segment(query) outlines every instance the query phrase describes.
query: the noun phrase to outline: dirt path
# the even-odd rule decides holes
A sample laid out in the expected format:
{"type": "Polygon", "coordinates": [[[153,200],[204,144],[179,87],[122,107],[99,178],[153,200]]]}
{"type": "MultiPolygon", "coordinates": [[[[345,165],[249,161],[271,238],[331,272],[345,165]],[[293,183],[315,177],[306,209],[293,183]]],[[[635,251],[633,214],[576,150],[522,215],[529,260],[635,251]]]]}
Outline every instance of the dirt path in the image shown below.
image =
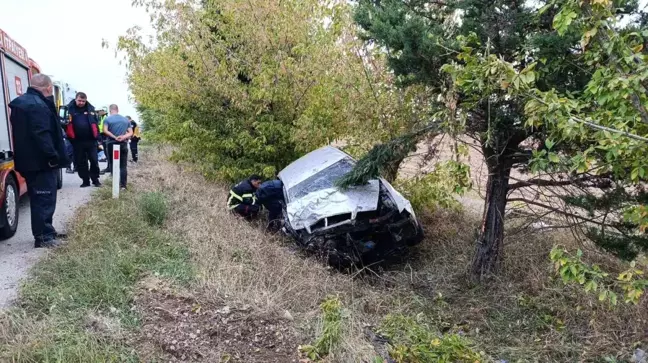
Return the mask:
{"type": "MultiPolygon", "coordinates": [[[[29,199],[25,197],[21,200],[19,207],[19,223],[16,235],[8,240],[0,241],[0,309],[8,307],[16,297],[20,282],[28,273],[31,267],[48,252],[44,249],[35,249],[31,231],[29,199]]],[[[63,187],[59,192],[56,212],[54,218],[54,226],[60,231],[66,231],[66,225],[74,215],[77,208],[88,201],[94,188],[79,189],[81,181],[77,175],[64,174],[63,187]]],[[[102,163],[101,168],[106,166],[102,163]]]]}

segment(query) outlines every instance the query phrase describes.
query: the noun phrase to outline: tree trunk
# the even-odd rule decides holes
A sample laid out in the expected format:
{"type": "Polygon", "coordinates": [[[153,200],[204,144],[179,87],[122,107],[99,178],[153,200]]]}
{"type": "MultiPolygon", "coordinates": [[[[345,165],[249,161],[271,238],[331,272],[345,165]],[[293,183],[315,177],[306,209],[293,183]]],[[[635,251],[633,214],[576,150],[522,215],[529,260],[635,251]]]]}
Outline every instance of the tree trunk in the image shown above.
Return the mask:
{"type": "Polygon", "coordinates": [[[485,203],[480,232],[477,242],[476,253],[473,260],[471,272],[472,276],[475,281],[481,281],[484,277],[493,273],[497,268],[502,248],[504,233],[505,209],[507,201],[507,194],[511,167],[511,163],[505,155],[501,155],[487,153],[487,163],[489,174],[487,181],[485,203]]]}
{"type": "Polygon", "coordinates": [[[394,161],[385,166],[385,167],[383,171],[383,176],[389,183],[393,183],[396,179],[398,175],[399,170],[404,158],[400,158],[400,159],[394,161]]]}

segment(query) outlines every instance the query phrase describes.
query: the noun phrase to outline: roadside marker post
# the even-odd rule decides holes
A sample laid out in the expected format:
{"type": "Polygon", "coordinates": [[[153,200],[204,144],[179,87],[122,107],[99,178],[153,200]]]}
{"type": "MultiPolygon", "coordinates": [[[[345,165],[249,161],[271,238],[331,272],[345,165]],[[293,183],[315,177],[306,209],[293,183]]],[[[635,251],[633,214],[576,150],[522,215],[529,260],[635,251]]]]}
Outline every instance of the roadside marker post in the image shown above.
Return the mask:
{"type": "Polygon", "coordinates": [[[112,176],[113,198],[115,199],[119,198],[120,184],[120,144],[113,144],[112,176]]]}

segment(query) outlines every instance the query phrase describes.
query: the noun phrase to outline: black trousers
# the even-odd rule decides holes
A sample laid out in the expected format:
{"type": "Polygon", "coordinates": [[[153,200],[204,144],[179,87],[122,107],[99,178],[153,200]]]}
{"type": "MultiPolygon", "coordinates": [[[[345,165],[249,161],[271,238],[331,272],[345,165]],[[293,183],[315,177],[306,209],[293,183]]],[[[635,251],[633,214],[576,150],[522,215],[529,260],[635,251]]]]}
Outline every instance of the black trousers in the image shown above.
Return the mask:
{"type": "Polygon", "coordinates": [[[232,211],[249,220],[255,219],[258,215],[261,209],[258,205],[239,204],[238,206],[233,209],[232,210],[232,211]]]}
{"type": "Polygon", "coordinates": [[[133,139],[131,139],[130,143],[130,147],[133,161],[137,162],[138,160],[138,146],[139,140],[133,139]]]}
{"type": "Polygon", "coordinates": [[[89,182],[91,179],[94,183],[99,180],[99,175],[100,171],[98,161],[98,153],[97,151],[98,145],[96,140],[88,141],[73,140],[72,143],[74,151],[75,163],[79,177],[85,182],[89,182]],[[88,171],[88,163],[90,164],[88,171]]]}
{"type": "Polygon", "coordinates": [[[271,223],[276,220],[280,220],[282,217],[282,205],[280,201],[278,200],[272,200],[268,201],[264,201],[263,205],[268,211],[268,218],[271,223]]]}
{"type": "Polygon", "coordinates": [[[268,225],[266,229],[271,232],[279,231],[282,225],[282,205],[281,201],[277,200],[272,200],[264,202],[264,206],[268,211],[268,225]]]}
{"type": "Polygon", "coordinates": [[[120,187],[127,187],[127,178],[128,156],[128,145],[125,143],[110,143],[109,141],[108,145],[108,151],[107,155],[108,167],[109,172],[112,173],[113,153],[114,147],[118,146],[120,151],[120,187]]]}
{"type": "Polygon", "coordinates": [[[21,174],[26,180],[28,191],[28,195],[30,199],[31,223],[32,233],[35,239],[36,245],[49,241],[55,238],[57,233],[53,226],[53,216],[56,208],[57,190],[57,177],[58,171],[56,169],[47,171],[26,172],[21,174]]]}

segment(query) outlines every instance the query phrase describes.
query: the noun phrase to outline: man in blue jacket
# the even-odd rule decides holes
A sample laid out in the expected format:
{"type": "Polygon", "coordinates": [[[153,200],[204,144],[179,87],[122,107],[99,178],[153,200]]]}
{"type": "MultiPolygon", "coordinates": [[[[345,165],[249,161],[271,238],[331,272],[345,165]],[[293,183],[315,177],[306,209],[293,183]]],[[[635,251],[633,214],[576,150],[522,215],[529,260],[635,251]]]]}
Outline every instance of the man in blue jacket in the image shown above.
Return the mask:
{"type": "Polygon", "coordinates": [[[96,188],[102,185],[99,180],[100,170],[98,160],[99,121],[94,107],[87,100],[87,95],[82,92],[78,92],[74,100],[68,104],[68,112],[69,122],[66,128],[66,134],[73,146],[76,167],[79,175],[83,182],[81,188],[90,187],[90,180],[96,188]],[[91,168],[88,171],[88,162],[91,168]]]}
{"type": "Polygon", "coordinates": [[[10,120],[12,124],[15,169],[26,179],[31,208],[31,225],[36,248],[45,247],[56,247],[59,243],[57,239],[57,233],[52,224],[53,216],[56,208],[58,168],[67,167],[68,163],[56,108],[52,98],[53,86],[51,79],[47,75],[37,74],[32,77],[31,84],[26,93],[15,99],[9,105],[11,111],[10,120]]]}

